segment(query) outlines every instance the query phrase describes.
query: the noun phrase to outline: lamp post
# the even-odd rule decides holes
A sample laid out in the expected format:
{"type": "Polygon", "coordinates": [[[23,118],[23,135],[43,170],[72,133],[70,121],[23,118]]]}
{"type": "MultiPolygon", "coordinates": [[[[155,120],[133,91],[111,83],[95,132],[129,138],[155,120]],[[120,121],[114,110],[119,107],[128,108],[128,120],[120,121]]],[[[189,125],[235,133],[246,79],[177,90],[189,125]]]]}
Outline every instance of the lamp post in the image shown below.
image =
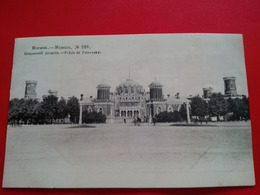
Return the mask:
{"type": "Polygon", "coordinates": [[[79,115],[80,113],[79,118],[79,125],[82,125],[82,104],[80,102],[80,111],[79,115]]]}
{"type": "Polygon", "coordinates": [[[189,103],[187,102],[185,103],[186,107],[187,119],[187,124],[190,124],[191,121],[190,120],[189,107],[189,103]]]}
{"type": "Polygon", "coordinates": [[[79,101],[80,106],[79,117],[79,123],[77,124],[82,125],[82,109],[83,111],[82,107],[83,105],[82,104],[83,98],[83,94],[80,94],[80,103],[79,101]]]}
{"type": "Polygon", "coordinates": [[[152,123],[152,111],[151,104],[149,104],[149,121],[147,122],[152,123]]]}

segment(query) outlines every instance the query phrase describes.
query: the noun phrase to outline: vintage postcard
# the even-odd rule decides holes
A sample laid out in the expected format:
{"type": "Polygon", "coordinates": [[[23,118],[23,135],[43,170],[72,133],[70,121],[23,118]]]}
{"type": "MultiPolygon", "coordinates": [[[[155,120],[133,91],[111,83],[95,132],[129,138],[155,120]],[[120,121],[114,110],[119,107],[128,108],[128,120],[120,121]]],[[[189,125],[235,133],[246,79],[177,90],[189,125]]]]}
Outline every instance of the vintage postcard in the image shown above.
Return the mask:
{"type": "Polygon", "coordinates": [[[15,45],[9,108],[3,187],[8,188],[156,188],[233,186],[251,186],[255,184],[252,150],[251,130],[247,84],[242,35],[234,34],[144,34],[138,35],[75,36],[55,37],[19,38],[15,40],[15,45]]]}

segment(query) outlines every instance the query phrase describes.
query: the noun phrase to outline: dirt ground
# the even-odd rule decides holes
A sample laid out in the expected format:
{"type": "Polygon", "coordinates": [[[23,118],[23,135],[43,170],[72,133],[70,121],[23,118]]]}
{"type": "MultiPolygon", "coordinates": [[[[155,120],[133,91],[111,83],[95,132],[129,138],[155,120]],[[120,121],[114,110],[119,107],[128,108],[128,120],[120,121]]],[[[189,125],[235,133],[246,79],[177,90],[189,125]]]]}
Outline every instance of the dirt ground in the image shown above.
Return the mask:
{"type": "Polygon", "coordinates": [[[134,126],[130,124],[99,124],[92,128],[71,128],[72,125],[31,125],[19,127],[9,127],[8,131],[7,140],[3,187],[54,187],[58,188],[106,187],[177,187],[254,185],[254,174],[252,156],[250,122],[231,122],[229,123],[214,123],[214,126],[201,127],[175,126],[168,126],[171,124],[163,124],[134,126]]]}

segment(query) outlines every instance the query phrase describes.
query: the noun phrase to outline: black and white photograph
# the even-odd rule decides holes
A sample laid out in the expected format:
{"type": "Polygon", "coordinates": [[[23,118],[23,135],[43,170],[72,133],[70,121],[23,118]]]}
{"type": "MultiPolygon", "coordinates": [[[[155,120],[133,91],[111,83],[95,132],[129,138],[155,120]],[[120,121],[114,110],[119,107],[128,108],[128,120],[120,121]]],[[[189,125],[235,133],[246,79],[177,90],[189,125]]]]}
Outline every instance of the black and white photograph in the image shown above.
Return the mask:
{"type": "Polygon", "coordinates": [[[171,188],[194,187],[255,186],[249,102],[243,44],[243,37],[239,34],[201,34],[153,34],[43,37],[25,38],[16,38],[15,43],[8,120],[3,187],[8,188],[171,188]]]}

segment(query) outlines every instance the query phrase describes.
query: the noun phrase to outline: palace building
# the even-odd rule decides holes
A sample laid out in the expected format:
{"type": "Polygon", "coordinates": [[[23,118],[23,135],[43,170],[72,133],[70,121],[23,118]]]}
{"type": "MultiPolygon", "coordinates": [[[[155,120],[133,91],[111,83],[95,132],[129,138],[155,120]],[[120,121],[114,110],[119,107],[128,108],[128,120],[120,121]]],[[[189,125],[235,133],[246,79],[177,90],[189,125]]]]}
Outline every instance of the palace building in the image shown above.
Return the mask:
{"type": "Polygon", "coordinates": [[[141,118],[142,121],[149,121],[154,115],[164,111],[171,112],[180,110],[182,104],[187,103],[191,101],[186,98],[181,98],[178,93],[172,97],[168,94],[166,99],[163,94],[163,85],[159,82],[155,80],[149,86],[149,92],[146,92],[143,86],[131,79],[126,80],[117,86],[114,92],[111,92],[111,86],[103,82],[97,85],[97,94],[96,98],[91,97],[85,97],[81,93],[80,104],[80,111],[79,124],[82,124],[82,113],[85,109],[88,112],[101,112],[106,115],[108,122],[123,121],[123,119],[132,119],[137,116],[141,118]]]}
{"type": "MultiPolygon", "coordinates": [[[[86,98],[82,93],[79,102],[80,105],[79,124],[82,124],[82,115],[83,111],[92,112],[100,112],[106,115],[107,122],[123,121],[125,119],[132,119],[138,116],[144,122],[151,122],[153,116],[162,112],[170,112],[179,111],[182,105],[185,104],[186,106],[188,121],[189,123],[189,104],[193,96],[185,97],[180,97],[179,93],[173,96],[169,94],[165,98],[163,91],[163,85],[155,79],[149,86],[149,91],[145,91],[144,87],[137,82],[129,78],[127,79],[116,87],[112,93],[111,86],[103,82],[97,85],[97,93],[96,97],[91,96],[86,98]]],[[[237,93],[236,84],[236,77],[224,77],[224,98],[226,99],[230,98],[234,99],[244,97],[237,93]]],[[[25,83],[25,92],[24,99],[36,99],[37,95],[36,91],[37,81],[31,80],[27,80],[25,83]]],[[[209,101],[211,97],[215,92],[213,92],[213,88],[209,87],[207,88],[203,88],[203,93],[202,98],[207,101],[209,101]]],[[[58,96],[58,90],[48,90],[50,95],[58,96]]]]}

